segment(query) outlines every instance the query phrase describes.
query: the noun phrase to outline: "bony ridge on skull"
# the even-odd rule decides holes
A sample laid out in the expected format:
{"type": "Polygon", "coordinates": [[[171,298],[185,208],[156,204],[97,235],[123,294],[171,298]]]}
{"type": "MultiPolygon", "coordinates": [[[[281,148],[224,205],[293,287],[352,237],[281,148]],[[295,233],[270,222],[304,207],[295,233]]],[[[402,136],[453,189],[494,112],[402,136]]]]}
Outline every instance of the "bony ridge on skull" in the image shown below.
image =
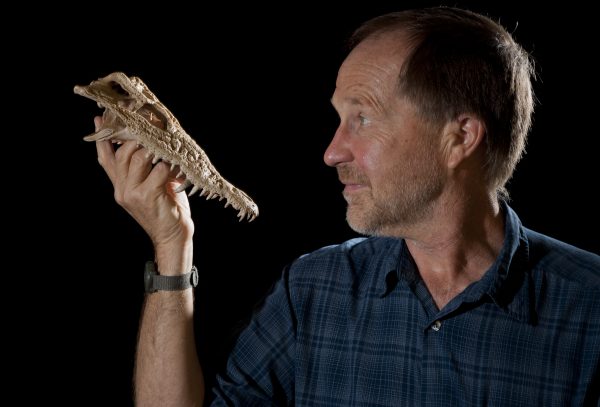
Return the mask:
{"type": "Polygon", "coordinates": [[[88,86],[74,86],[74,92],[97,102],[99,107],[104,108],[102,126],[94,133],[83,138],[87,141],[108,140],[119,143],[129,140],[134,140],[149,151],[153,156],[153,165],[160,160],[171,165],[171,170],[178,166],[180,171],[177,177],[185,177],[184,183],[177,188],[175,192],[181,192],[193,185],[190,196],[201,189],[200,196],[206,196],[208,200],[218,197],[226,200],[225,207],[231,206],[238,211],[240,221],[246,217],[252,222],[258,215],[258,207],[248,195],[223,178],[211,163],[207,155],[189,135],[184,131],[175,117],[156,97],[139,77],[130,77],[120,72],[114,72],[103,78],[93,81],[88,86]]]}

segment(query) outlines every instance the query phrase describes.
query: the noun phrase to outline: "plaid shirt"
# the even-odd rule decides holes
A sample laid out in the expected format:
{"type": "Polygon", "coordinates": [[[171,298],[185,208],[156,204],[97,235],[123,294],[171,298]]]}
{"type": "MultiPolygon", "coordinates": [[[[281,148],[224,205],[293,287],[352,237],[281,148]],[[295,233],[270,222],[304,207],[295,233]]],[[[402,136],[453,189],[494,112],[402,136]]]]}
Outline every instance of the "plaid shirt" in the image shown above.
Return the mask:
{"type": "Polygon", "coordinates": [[[340,245],[327,247],[300,258],[285,270],[283,276],[237,341],[224,374],[218,377],[213,405],[258,406],[269,405],[324,406],[538,406],[597,405],[600,392],[600,257],[523,228],[516,214],[504,205],[506,216],[504,245],[496,261],[480,280],[471,285],[439,311],[421,278],[403,240],[390,238],[354,239],[340,245]]]}

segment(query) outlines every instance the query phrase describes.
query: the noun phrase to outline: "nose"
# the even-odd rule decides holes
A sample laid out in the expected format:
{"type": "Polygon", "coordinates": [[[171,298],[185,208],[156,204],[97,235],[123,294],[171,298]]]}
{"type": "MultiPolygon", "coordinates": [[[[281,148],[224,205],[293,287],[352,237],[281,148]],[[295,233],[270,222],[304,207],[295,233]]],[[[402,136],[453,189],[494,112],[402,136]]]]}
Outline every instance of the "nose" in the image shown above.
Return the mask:
{"type": "Polygon", "coordinates": [[[353,158],[350,146],[350,140],[348,130],[343,122],[342,122],[336,131],[332,140],[324,153],[324,160],[327,165],[333,167],[346,162],[351,162],[353,158]]]}

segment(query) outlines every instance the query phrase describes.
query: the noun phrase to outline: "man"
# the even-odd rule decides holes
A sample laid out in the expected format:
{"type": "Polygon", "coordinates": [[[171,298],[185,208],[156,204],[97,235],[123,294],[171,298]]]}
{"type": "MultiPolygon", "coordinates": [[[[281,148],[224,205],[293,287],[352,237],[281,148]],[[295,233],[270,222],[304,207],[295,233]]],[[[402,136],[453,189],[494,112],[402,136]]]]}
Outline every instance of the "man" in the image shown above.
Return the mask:
{"type": "MultiPolygon", "coordinates": [[[[452,8],[434,8],[386,15],[367,22],[352,36],[353,48],[340,68],[332,102],[342,120],[325,155],[325,163],[337,169],[348,205],[347,219],[352,228],[371,237],[324,248],[292,262],[238,341],[215,389],[215,405],[593,405],[598,402],[600,366],[600,257],[525,229],[505,201],[505,185],[521,156],[533,111],[530,58],[502,27],[483,16],[452,8]]],[[[193,224],[185,195],[172,193],[175,182],[165,163],[152,166],[144,151],[129,141],[115,152],[109,143],[98,143],[99,160],[115,186],[115,199],[142,225],[154,243],[159,273],[168,276],[186,274],[192,267],[193,224]]],[[[204,397],[203,378],[194,343],[192,290],[148,294],[141,322],[135,380],[138,405],[200,405],[204,397]]]]}

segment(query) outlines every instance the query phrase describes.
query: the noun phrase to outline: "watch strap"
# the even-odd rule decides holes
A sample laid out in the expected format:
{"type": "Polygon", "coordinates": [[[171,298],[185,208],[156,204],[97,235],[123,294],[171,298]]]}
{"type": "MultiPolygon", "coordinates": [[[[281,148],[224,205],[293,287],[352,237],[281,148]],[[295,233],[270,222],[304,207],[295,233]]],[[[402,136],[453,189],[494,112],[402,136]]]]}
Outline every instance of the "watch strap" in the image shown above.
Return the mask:
{"type": "Polygon", "coordinates": [[[145,266],[144,279],[145,291],[148,293],[152,293],[158,291],[176,291],[185,290],[189,288],[196,287],[198,283],[198,273],[197,268],[193,265],[191,271],[182,275],[172,276],[168,276],[160,275],[156,269],[156,264],[152,261],[148,261],[145,266]]]}

